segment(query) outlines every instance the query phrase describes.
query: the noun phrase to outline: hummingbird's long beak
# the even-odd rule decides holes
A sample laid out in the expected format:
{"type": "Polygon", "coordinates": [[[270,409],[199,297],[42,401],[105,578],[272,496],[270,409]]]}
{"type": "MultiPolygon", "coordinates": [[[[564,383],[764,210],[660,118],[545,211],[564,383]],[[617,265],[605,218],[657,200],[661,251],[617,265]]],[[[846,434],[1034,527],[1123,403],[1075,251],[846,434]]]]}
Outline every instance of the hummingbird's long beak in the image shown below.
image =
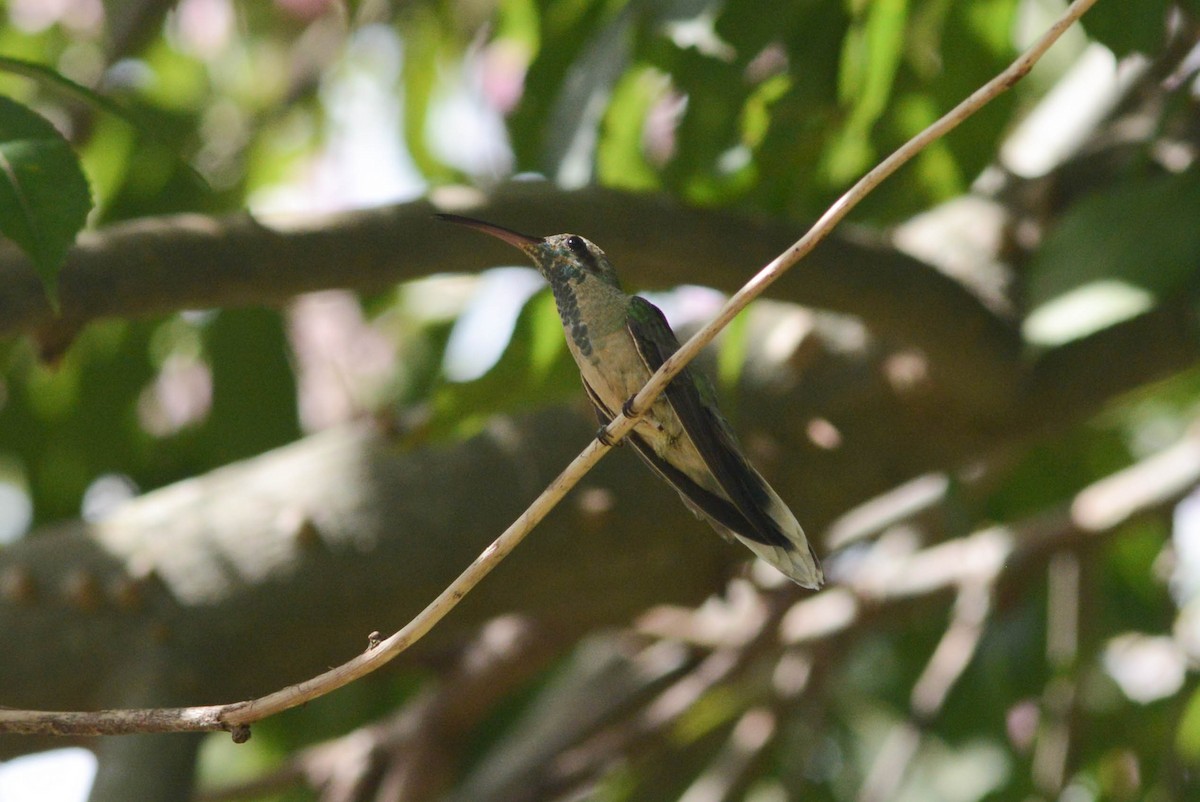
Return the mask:
{"type": "Polygon", "coordinates": [[[476,219],[452,214],[438,213],[433,216],[440,220],[457,224],[483,232],[510,244],[529,254],[531,248],[543,244],[544,239],[526,235],[504,227],[476,219]]]}

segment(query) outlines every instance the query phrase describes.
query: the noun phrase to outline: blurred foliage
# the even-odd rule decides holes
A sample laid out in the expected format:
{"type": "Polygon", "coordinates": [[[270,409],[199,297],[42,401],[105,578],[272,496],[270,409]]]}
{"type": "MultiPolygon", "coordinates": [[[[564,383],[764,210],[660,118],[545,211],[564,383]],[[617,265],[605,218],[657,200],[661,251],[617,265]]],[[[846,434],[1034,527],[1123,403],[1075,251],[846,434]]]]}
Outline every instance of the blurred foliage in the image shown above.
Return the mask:
{"type": "MultiPolygon", "coordinates": [[[[0,232],[30,255],[48,288],[89,207],[94,226],[151,215],[340,208],[415,196],[430,186],[459,180],[491,186],[517,173],[540,172],[569,187],[590,183],[665,194],[683,203],[805,221],[817,216],[852,180],[997,73],[1058,4],[1047,0],[800,0],[784,3],[623,0],[499,0],[495,3],[182,0],[178,3],[9,0],[0,27],[0,53],[46,69],[0,71],[0,232]]],[[[117,474],[144,491],[251,456],[343,419],[417,409],[424,437],[463,437],[491,416],[581,397],[550,298],[544,292],[525,303],[503,356],[478,380],[453,383],[442,374],[447,342],[466,295],[453,279],[432,279],[443,306],[411,303],[412,286],[351,302],[357,314],[335,319],[288,309],[218,310],[89,325],[56,364],[42,363],[32,342],[11,341],[0,346],[0,466],[34,505],[26,528],[77,515],[96,478],[117,474]],[[305,345],[327,324],[344,337],[333,355],[305,345]]],[[[961,681],[925,734],[904,799],[1025,799],[1048,793],[1023,723],[1044,732],[1061,716],[1079,722],[1062,799],[1173,799],[1200,765],[1200,698],[1193,675],[1168,697],[1130,700],[1102,667],[1108,640],[1125,631],[1170,635],[1188,599],[1167,593],[1169,527],[1157,520],[1136,522],[1083,561],[1084,623],[1074,654],[1059,659],[1047,653],[1051,578],[1038,575],[994,617],[961,681]],[[1063,713],[1052,694],[1065,683],[1075,693],[1063,713]],[[954,786],[956,765],[978,773],[954,786]]],[[[1149,305],[1194,293],[1200,256],[1200,175],[1193,153],[1181,164],[1154,134],[1195,130],[1196,111],[1188,74],[1144,118],[1106,180],[1045,217],[1031,247],[1014,234],[1022,303],[1036,309],[1097,284],[1118,283],[1144,293],[1149,305]]],[[[921,604],[840,643],[839,675],[825,679],[826,707],[783,718],[744,798],[855,799],[890,729],[910,716],[912,690],[948,624],[943,607],[921,604]]],[[[884,228],[967,192],[1019,122],[1087,45],[1156,58],[1172,32],[1194,28],[1197,0],[1102,0],[1063,47],[1069,51],[926,152],[855,211],[857,222],[884,228]]],[[[1064,505],[1078,490],[1181,437],[1200,411],[1200,377],[1189,374],[1146,389],[1091,422],[1021,448],[979,488],[954,498],[966,527],[1013,521],[1064,505]]],[[[771,680],[757,676],[711,688],[669,729],[669,760],[615,759],[594,783],[596,799],[677,798],[708,765],[771,680]]],[[[238,755],[262,770],[299,746],[362,724],[409,699],[413,687],[404,679],[355,690],[278,719],[238,755]]],[[[468,769],[516,727],[540,688],[505,702],[477,733],[468,769]]],[[[733,386],[748,334],[739,327],[719,357],[722,384],[733,386]]]]}
{"type": "Polygon", "coordinates": [[[573,396],[579,376],[562,337],[562,328],[552,296],[546,290],[526,303],[519,316],[502,358],[485,375],[473,381],[451,384],[442,382],[432,394],[432,416],[429,429],[432,436],[443,436],[452,431],[461,438],[476,433],[488,419],[496,415],[563,401],[573,396]]]}
{"type": "Polygon", "coordinates": [[[1200,183],[1194,171],[1180,174],[1137,176],[1115,188],[1082,199],[1065,214],[1030,265],[1029,295],[1032,305],[1057,297],[1072,289],[1099,281],[1123,282],[1144,289],[1157,298],[1169,297],[1194,280],[1193,259],[1200,250],[1200,230],[1175,224],[1173,209],[1200,208],[1200,183]]]}

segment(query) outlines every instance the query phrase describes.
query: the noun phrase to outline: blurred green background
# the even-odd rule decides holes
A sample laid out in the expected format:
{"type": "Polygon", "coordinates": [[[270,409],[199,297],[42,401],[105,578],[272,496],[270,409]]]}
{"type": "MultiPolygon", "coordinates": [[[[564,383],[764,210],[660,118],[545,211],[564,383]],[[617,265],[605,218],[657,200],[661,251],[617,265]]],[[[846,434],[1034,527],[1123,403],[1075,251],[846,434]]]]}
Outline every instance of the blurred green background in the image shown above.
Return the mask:
{"type": "MultiPolygon", "coordinates": [[[[756,452],[778,466],[825,453],[829,489],[816,522],[796,508],[822,555],[830,554],[831,588],[808,600],[754,572],[714,586],[701,607],[678,606],[592,632],[562,631],[524,674],[462,717],[451,745],[426,745],[420,735],[357,729],[377,740],[370,757],[299,750],[356,729],[397,719],[437,728],[421,704],[451,693],[483,628],[418,664],[257,726],[254,740],[236,748],[220,737],[200,749],[199,788],[212,792],[271,775],[210,799],[1189,800],[1200,794],[1200,508],[1190,499],[1200,387],[1200,2],[1102,0],[1014,91],[1002,96],[876,191],[852,215],[849,240],[913,258],[939,281],[954,282],[1008,335],[1014,400],[949,411],[921,383],[940,369],[892,321],[810,310],[785,294],[757,304],[723,336],[709,365],[737,424],[780,418],[770,425],[794,434],[756,452]],[[869,426],[930,449],[916,458],[881,452],[837,415],[870,403],[829,379],[804,334],[816,326],[841,376],[868,376],[914,412],[869,426]],[[1015,539],[1006,567],[988,569],[985,536],[1015,539]],[[839,517],[891,486],[882,514],[839,517]],[[1079,352],[1112,370],[1086,380],[1071,367],[1079,352]],[[611,703],[591,719],[571,705],[593,698],[611,703]],[[861,461],[885,467],[853,489],[861,461]]],[[[38,272],[50,290],[84,217],[100,238],[115,225],[188,213],[326,222],[324,214],[419,202],[455,185],[499,196],[517,175],[553,201],[555,194],[603,186],[614,211],[623,197],[653,197],[685,219],[691,210],[731,219],[732,247],[760,247],[762,225],[797,236],[866,170],[1003,68],[1063,7],[1053,0],[797,0],[796,2],[605,0],[7,0],[0,20],[0,157],[7,165],[0,267],[38,272]]],[[[474,275],[433,254],[385,289],[334,284],[280,302],[90,319],[61,338],[45,328],[0,321],[0,559],[69,520],[100,521],[140,495],[357,421],[418,433],[404,447],[440,447],[480,434],[499,418],[580,402],[580,388],[550,300],[531,270],[485,269],[501,264],[481,244],[474,275]]],[[[672,288],[638,267],[625,283],[658,291],[653,296],[681,331],[711,316],[732,280],[680,267],[672,288]]],[[[632,262],[640,241],[668,242],[680,232],[669,225],[632,233],[622,244],[632,262]]],[[[19,573],[0,573],[0,605],[25,604],[19,573]]],[[[745,279],[762,261],[726,266],[745,279]]],[[[12,283],[20,304],[45,304],[12,283]]],[[[929,319],[952,313],[927,300],[929,319]]]]}

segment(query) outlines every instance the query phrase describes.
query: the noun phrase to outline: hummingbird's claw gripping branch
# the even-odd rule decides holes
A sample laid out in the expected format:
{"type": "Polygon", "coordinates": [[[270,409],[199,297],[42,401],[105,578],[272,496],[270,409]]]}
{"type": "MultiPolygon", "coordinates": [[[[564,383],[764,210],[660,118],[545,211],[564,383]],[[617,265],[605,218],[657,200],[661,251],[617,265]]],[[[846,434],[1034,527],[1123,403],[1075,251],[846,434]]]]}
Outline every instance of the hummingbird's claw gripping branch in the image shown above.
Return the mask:
{"type": "Polygon", "coordinates": [[[614,440],[609,434],[606,425],[600,426],[595,435],[595,439],[607,447],[619,447],[624,445],[624,440],[614,440]]]}

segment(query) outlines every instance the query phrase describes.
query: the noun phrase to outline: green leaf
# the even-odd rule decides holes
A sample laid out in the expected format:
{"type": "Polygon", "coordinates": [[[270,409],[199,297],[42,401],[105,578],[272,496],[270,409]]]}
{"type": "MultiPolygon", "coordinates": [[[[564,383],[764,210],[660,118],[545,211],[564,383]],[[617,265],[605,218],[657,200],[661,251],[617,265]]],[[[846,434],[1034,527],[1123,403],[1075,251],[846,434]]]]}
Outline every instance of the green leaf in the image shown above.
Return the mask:
{"type": "Polygon", "coordinates": [[[908,4],[902,0],[879,0],[871,4],[865,15],[852,26],[844,42],[839,79],[839,97],[849,110],[844,130],[833,142],[826,166],[834,183],[848,182],[864,170],[875,153],[870,141],[870,131],[887,109],[904,47],[908,4]]]}
{"type": "Polygon", "coordinates": [[[24,475],[38,522],[79,516],[80,500],[89,484],[103,473],[125,474],[143,488],[164,483],[161,466],[168,461],[160,451],[152,451],[148,434],[138,425],[137,406],[143,392],[156,375],[148,356],[148,342],[157,325],[151,321],[98,320],[84,328],[52,367],[40,360],[31,341],[12,338],[17,344],[3,379],[8,394],[0,413],[0,453],[16,460],[24,467],[24,475]]]}
{"type": "Polygon", "coordinates": [[[57,307],[57,280],[66,252],[85,223],[92,204],[90,190],[77,158],[69,144],[49,122],[29,109],[5,97],[0,97],[0,231],[18,245],[30,258],[52,304],[57,307]]]}
{"type": "Polygon", "coordinates": [[[579,399],[578,373],[566,347],[559,318],[552,295],[543,290],[531,298],[520,313],[508,345],[499,361],[482,377],[469,382],[444,384],[434,392],[432,403],[433,416],[428,428],[432,438],[452,435],[467,436],[482,427],[484,421],[492,415],[511,413],[573,398],[579,399]]]}
{"type": "Polygon", "coordinates": [[[506,40],[519,47],[530,56],[537,51],[540,43],[540,13],[533,0],[502,0],[498,6],[496,16],[496,39],[506,40]]]}
{"type": "Polygon", "coordinates": [[[1137,4],[1125,3],[1099,3],[1082,17],[1082,23],[1086,31],[1093,37],[1112,50],[1117,57],[1123,57],[1133,52],[1154,53],[1162,47],[1167,29],[1168,0],[1139,0],[1137,4]]]}
{"type": "Polygon", "coordinates": [[[1050,234],[1030,265],[1030,305],[1038,305],[1088,283],[1115,280],[1142,289],[1159,298],[1176,290],[1193,275],[1200,255],[1200,230],[1194,224],[1195,209],[1200,208],[1200,171],[1187,173],[1136,178],[1075,203],[1050,234]]]}
{"type": "MultiPolygon", "coordinates": [[[[537,50],[526,74],[521,102],[509,118],[509,130],[518,170],[543,170],[546,166],[542,155],[546,148],[544,144],[553,134],[549,123],[561,93],[567,91],[568,74],[583,75],[581,69],[571,73],[571,67],[579,61],[582,47],[594,47],[595,33],[610,24],[610,13],[602,3],[543,3],[539,26],[535,28],[526,23],[524,41],[536,43],[537,50]]],[[[505,13],[524,11],[515,3],[505,3],[505,13]]]]}
{"type": "Polygon", "coordinates": [[[608,186],[634,190],[658,190],[660,183],[654,168],[647,160],[643,142],[646,119],[654,105],[668,89],[669,79],[653,68],[640,67],[627,71],[617,84],[604,118],[603,135],[598,144],[597,155],[597,167],[601,182],[608,186]]]}
{"type": "Polygon", "coordinates": [[[135,115],[119,103],[92,89],[68,78],[51,68],[39,63],[0,55],[0,70],[33,79],[44,85],[58,90],[68,96],[92,105],[124,120],[135,127],[142,127],[135,115]]]}
{"type": "Polygon", "coordinates": [[[226,462],[255,455],[297,439],[300,433],[296,383],[282,315],[272,308],[223,309],[206,329],[204,340],[212,371],[212,406],[201,435],[216,461],[226,462]]]}
{"type": "Polygon", "coordinates": [[[1182,762],[1190,766],[1200,765],[1200,691],[1195,691],[1188,700],[1179,721],[1175,739],[1175,749],[1182,762]]]}
{"type": "Polygon", "coordinates": [[[436,156],[429,147],[428,119],[437,87],[443,52],[443,32],[436,16],[426,9],[419,7],[405,17],[404,40],[403,97],[404,107],[403,120],[405,141],[411,156],[421,172],[427,179],[444,182],[454,179],[453,171],[447,168],[436,156]]]}
{"type": "MultiPolygon", "coordinates": [[[[34,80],[44,87],[54,90],[69,98],[88,104],[122,121],[153,145],[166,148],[187,180],[205,195],[212,192],[207,180],[181,155],[178,147],[172,145],[163,137],[161,121],[152,118],[127,105],[68,78],[55,70],[40,63],[7,56],[0,56],[0,70],[34,80]]],[[[176,57],[161,58],[156,70],[161,75],[171,74],[185,77],[158,81],[172,88],[158,100],[166,108],[189,108],[184,98],[192,98],[200,93],[197,77],[186,69],[192,62],[176,57]],[[188,87],[187,91],[181,91],[180,86],[188,87]]],[[[172,54],[170,48],[160,48],[158,52],[172,54]]]]}

